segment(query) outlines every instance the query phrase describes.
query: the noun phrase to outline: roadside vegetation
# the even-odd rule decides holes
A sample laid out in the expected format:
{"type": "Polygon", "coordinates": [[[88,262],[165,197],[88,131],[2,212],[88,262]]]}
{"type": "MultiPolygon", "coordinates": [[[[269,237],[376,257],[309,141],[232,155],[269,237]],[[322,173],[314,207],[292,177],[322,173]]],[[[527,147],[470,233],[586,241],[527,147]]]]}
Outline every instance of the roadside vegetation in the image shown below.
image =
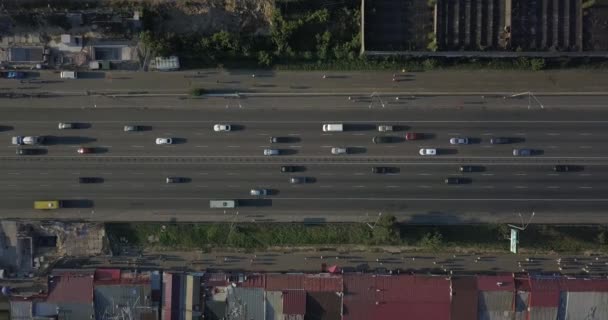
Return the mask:
{"type": "MultiPolygon", "coordinates": [[[[505,225],[430,226],[398,224],[393,216],[384,216],[375,223],[350,223],[309,225],[305,224],[253,223],[210,223],[192,224],[168,223],[106,224],[109,239],[113,245],[125,244],[162,250],[165,249],[204,250],[224,248],[239,249],[260,249],[289,246],[294,247],[355,246],[391,246],[406,247],[413,250],[452,251],[486,251],[509,252],[509,228],[505,225]]],[[[531,225],[525,231],[520,233],[520,248],[528,252],[608,252],[608,229],[604,226],[571,226],[531,225]]]]}

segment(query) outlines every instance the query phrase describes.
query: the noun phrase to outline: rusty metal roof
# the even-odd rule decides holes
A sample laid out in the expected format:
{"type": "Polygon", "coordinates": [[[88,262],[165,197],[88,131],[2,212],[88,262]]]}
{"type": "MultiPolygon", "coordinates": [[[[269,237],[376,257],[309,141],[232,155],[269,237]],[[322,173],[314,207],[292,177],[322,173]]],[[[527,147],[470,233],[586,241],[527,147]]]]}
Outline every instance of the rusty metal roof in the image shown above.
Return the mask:
{"type": "Polygon", "coordinates": [[[304,274],[279,274],[275,273],[273,274],[266,274],[266,290],[271,291],[278,291],[298,289],[304,289],[304,274]]]}
{"type": "Polygon", "coordinates": [[[303,290],[288,290],[283,292],[283,314],[292,315],[304,315],[306,312],[306,292],[303,290]]]}
{"type": "Polygon", "coordinates": [[[93,273],[64,273],[56,276],[51,276],[49,280],[49,294],[46,302],[65,303],[76,303],[91,304],[93,300],[93,273]]]}

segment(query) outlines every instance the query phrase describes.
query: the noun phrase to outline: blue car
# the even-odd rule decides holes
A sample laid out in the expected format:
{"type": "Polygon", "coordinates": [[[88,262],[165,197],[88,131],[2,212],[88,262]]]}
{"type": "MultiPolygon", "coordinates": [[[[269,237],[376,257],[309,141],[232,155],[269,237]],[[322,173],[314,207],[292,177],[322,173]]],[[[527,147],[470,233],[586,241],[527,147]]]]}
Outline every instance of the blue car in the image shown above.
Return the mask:
{"type": "Polygon", "coordinates": [[[11,71],[7,73],[7,78],[10,79],[21,79],[25,77],[25,73],[23,72],[15,71],[11,71]]]}

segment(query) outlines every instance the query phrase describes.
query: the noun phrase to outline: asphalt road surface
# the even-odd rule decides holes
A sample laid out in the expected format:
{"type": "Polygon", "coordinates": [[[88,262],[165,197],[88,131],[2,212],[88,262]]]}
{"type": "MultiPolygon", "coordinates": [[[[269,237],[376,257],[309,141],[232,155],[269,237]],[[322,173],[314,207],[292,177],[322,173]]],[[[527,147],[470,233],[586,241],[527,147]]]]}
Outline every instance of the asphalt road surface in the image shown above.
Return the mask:
{"type": "Polygon", "coordinates": [[[528,99],[478,96],[405,97],[387,96],[382,98],[329,96],[308,98],[272,97],[239,99],[235,101],[218,98],[195,100],[144,98],[118,100],[128,108],[91,107],[39,106],[40,100],[21,108],[22,99],[0,110],[0,137],[6,144],[0,150],[1,176],[0,210],[5,218],[55,218],[115,221],[151,220],[198,221],[303,221],[308,222],[373,220],[378,212],[394,214],[402,220],[419,223],[519,222],[518,211],[526,215],[536,211],[534,222],[559,223],[604,223],[608,202],[606,180],[608,176],[608,112],[603,108],[604,96],[542,97],[541,104],[528,105],[528,99]],[[9,140],[16,135],[45,135],[47,141],[38,155],[18,156],[9,140]],[[64,200],[65,208],[43,212],[32,209],[34,200],[64,200]],[[240,204],[237,210],[214,210],[209,208],[209,199],[236,199],[240,204]],[[345,132],[322,132],[322,123],[345,123],[345,132]],[[529,148],[536,151],[532,157],[513,157],[513,148],[529,148]],[[566,164],[580,166],[576,172],[553,172],[553,165],[566,164]],[[514,143],[494,146],[488,142],[492,137],[510,137],[514,143]],[[79,123],[80,129],[57,130],[59,121],[79,123]],[[374,144],[372,138],[381,135],[394,137],[394,143],[374,144]],[[234,130],[230,132],[213,132],[213,124],[231,124],[234,130]],[[467,183],[447,186],[443,181],[449,177],[464,177],[467,183]],[[251,197],[249,191],[255,188],[270,189],[267,197],[251,197]],[[438,156],[419,156],[419,148],[438,148],[438,156]],[[172,137],[176,143],[172,145],[155,145],[156,137],[172,137]],[[469,145],[450,145],[451,137],[469,137],[469,145]],[[128,124],[144,125],[145,131],[125,132],[121,129],[128,124]],[[378,133],[377,124],[395,125],[394,133],[378,133]],[[279,172],[282,165],[297,165],[302,171],[291,173],[279,172]],[[392,167],[391,174],[374,174],[371,169],[376,166],[392,167]],[[347,147],[351,153],[344,155],[331,155],[331,147],[347,147]],[[422,140],[404,141],[405,132],[422,133],[422,140]],[[78,177],[99,177],[99,183],[79,184],[78,177]],[[478,172],[460,173],[461,165],[478,165],[478,172]],[[309,177],[308,184],[290,184],[290,177],[309,177]],[[280,149],[281,156],[263,156],[265,148],[280,149]],[[96,153],[80,155],[75,151],[81,146],[93,148],[96,153]],[[166,184],[166,177],[184,177],[185,183],[166,184]],[[287,137],[287,143],[269,143],[272,136],[287,137]]]}

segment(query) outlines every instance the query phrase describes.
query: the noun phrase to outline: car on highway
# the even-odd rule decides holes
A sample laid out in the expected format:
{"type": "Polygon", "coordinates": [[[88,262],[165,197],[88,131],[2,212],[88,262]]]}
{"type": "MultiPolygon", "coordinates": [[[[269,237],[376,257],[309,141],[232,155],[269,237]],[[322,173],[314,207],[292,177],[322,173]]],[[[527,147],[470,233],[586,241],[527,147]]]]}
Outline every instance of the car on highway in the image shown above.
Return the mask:
{"type": "Polygon", "coordinates": [[[465,137],[454,137],[449,140],[450,144],[454,145],[465,144],[469,144],[469,139],[465,137]]]}
{"type": "Polygon", "coordinates": [[[505,137],[495,137],[490,139],[490,144],[508,144],[511,142],[511,138],[505,137]]]}
{"type": "Polygon", "coordinates": [[[99,183],[103,182],[103,178],[99,177],[79,177],[78,179],[79,183],[99,183]]]}
{"type": "Polygon", "coordinates": [[[385,174],[394,173],[398,171],[398,168],[393,167],[379,166],[375,166],[377,167],[372,167],[371,171],[375,174],[385,174]]]}
{"type": "Polygon", "coordinates": [[[160,138],[156,138],[156,144],[159,145],[169,145],[173,143],[173,139],[172,138],[168,138],[158,137],[160,138]]]}
{"type": "Polygon", "coordinates": [[[268,189],[251,189],[250,191],[250,195],[253,196],[267,196],[269,193],[268,189]]]}
{"type": "Polygon", "coordinates": [[[21,79],[25,78],[26,74],[25,72],[17,71],[10,71],[6,72],[1,72],[0,74],[2,78],[11,79],[21,79]]]}
{"type": "Polygon", "coordinates": [[[20,149],[16,149],[16,154],[19,155],[33,155],[40,154],[42,153],[44,149],[26,148],[18,148],[20,149]]]}
{"type": "Polygon", "coordinates": [[[126,125],[123,127],[123,131],[126,132],[131,132],[142,131],[142,126],[136,125],[126,125]]]}
{"type": "Polygon", "coordinates": [[[421,155],[425,155],[432,156],[437,155],[437,149],[433,148],[422,148],[419,150],[419,154],[421,155]]]}
{"type": "Polygon", "coordinates": [[[302,170],[299,167],[295,166],[281,166],[280,170],[282,171],[280,172],[287,173],[292,172],[296,172],[302,170]]]}
{"type": "Polygon", "coordinates": [[[460,172],[480,172],[485,170],[486,169],[482,166],[472,165],[464,165],[459,167],[460,172]]]}
{"type": "Polygon", "coordinates": [[[558,172],[567,172],[582,171],[583,167],[582,166],[572,165],[556,165],[553,167],[553,171],[558,172]]]}
{"type": "Polygon", "coordinates": [[[348,154],[348,149],[345,147],[334,147],[332,148],[331,149],[331,154],[336,155],[348,154]]]}
{"type": "Polygon", "coordinates": [[[215,124],[213,128],[215,132],[230,132],[232,128],[231,129],[231,125],[227,124],[215,124]]]}
{"type": "Polygon", "coordinates": [[[445,185],[446,184],[463,184],[471,182],[472,181],[468,178],[458,177],[449,177],[444,180],[445,185]]]}
{"type": "Polygon", "coordinates": [[[285,143],[289,142],[289,138],[287,137],[270,137],[269,141],[271,142],[269,143],[285,143]]]}
{"type": "Polygon", "coordinates": [[[280,150],[278,149],[264,149],[263,152],[264,155],[267,156],[271,156],[278,155],[280,154],[280,150]]]}
{"type": "Polygon", "coordinates": [[[80,147],[77,151],[78,154],[87,154],[94,153],[94,148],[88,147],[80,147]]]}
{"type": "Polygon", "coordinates": [[[533,152],[532,153],[532,149],[523,148],[521,149],[513,149],[513,156],[531,156],[533,152]]]}
{"type": "Polygon", "coordinates": [[[378,125],[377,128],[378,132],[392,132],[394,128],[393,127],[392,125],[378,125]]]}
{"type": "Polygon", "coordinates": [[[391,136],[377,136],[373,137],[372,141],[374,144],[387,143],[391,143],[398,142],[399,139],[397,137],[391,136]]]}
{"type": "Polygon", "coordinates": [[[289,181],[292,184],[303,184],[308,182],[312,180],[311,179],[307,177],[291,177],[289,181]]]}
{"type": "Polygon", "coordinates": [[[77,124],[72,122],[60,122],[58,125],[58,129],[62,130],[65,129],[75,129],[77,128],[77,124]]]}
{"type": "Polygon", "coordinates": [[[406,132],[405,134],[405,138],[407,141],[414,140],[422,139],[423,137],[424,136],[420,133],[412,132],[406,132]]]}
{"type": "Polygon", "coordinates": [[[165,181],[167,184],[178,183],[183,183],[187,181],[187,178],[181,177],[166,177],[165,181]]]}

